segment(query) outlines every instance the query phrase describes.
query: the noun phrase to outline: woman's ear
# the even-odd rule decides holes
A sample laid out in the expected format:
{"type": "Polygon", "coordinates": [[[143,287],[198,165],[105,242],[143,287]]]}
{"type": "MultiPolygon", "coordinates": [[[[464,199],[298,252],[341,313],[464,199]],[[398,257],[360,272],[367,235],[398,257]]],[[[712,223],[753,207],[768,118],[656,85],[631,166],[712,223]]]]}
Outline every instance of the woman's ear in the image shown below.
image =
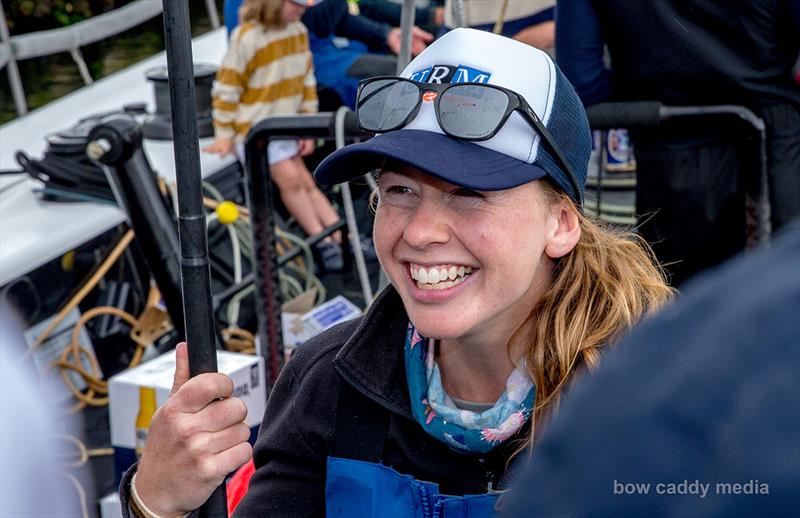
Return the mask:
{"type": "Polygon", "coordinates": [[[551,228],[544,251],[546,255],[552,259],[556,259],[564,256],[570,252],[577,244],[581,235],[581,231],[579,217],[574,208],[564,201],[561,201],[554,204],[550,207],[551,228]]]}

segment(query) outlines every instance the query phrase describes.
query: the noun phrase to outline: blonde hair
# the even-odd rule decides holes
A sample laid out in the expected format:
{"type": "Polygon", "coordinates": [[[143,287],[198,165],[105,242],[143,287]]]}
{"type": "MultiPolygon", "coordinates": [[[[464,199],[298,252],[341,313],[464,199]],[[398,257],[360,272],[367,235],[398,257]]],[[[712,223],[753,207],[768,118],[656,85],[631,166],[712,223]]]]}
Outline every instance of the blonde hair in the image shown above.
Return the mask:
{"type": "Polygon", "coordinates": [[[286,0],[246,0],[239,10],[239,17],[240,23],[251,22],[260,24],[267,28],[281,28],[285,26],[282,14],[283,5],[286,0]]]}
{"type": "Polygon", "coordinates": [[[664,273],[647,243],[633,232],[608,226],[590,219],[581,213],[569,197],[546,181],[539,181],[545,201],[549,204],[564,202],[577,215],[582,235],[572,251],[556,261],[551,285],[511,340],[512,347],[520,347],[524,364],[535,385],[536,395],[529,440],[518,449],[515,455],[538,439],[546,421],[557,409],[560,396],[566,384],[585,368],[591,370],[597,366],[602,352],[644,316],[660,307],[672,298],[674,290],[667,285],[664,273]]]}

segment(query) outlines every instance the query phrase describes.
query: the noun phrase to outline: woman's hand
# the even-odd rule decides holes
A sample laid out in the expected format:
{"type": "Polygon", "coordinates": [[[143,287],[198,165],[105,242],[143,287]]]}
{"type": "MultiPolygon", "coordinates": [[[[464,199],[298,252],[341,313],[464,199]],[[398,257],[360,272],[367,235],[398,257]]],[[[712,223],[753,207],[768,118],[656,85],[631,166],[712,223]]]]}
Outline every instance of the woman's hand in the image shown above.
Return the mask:
{"type": "Polygon", "coordinates": [[[209,145],[202,149],[204,152],[209,153],[218,154],[220,157],[224,157],[229,154],[235,154],[235,144],[233,139],[218,137],[209,145]]]}
{"type": "Polygon", "coordinates": [[[299,151],[298,153],[300,157],[305,157],[311,155],[315,151],[316,147],[316,143],[315,139],[300,139],[298,143],[299,147],[299,151]]]}
{"type": "MultiPolygon", "coordinates": [[[[423,30],[416,26],[412,26],[411,51],[412,56],[415,56],[425,49],[428,44],[433,41],[433,35],[423,30]]],[[[386,43],[390,50],[395,54],[399,55],[401,46],[401,29],[397,28],[393,28],[388,32],[386,43]]]]}
{"type": "Polygon", "coordinates": [[[523,29],[513,36],[514,39],[535,47],[544,50],[554,47],[555,43],[555,21],[546,21],[523,29]]]}
{"type": "Polygon", "coordinates": [[[172,516],[185,514],[201,506],[223,481],[225,476],[252,458],[252,448],[248,441],[250,434],[249,428],[244,422],[248,410],[242,400],[231,397],[234,386],[229,376],[218,373],[202,374],[190,379],[186,343],[180,343],[176,349],[176,368],[173,386],[170,396],[154,415],[143,454],[135,478],[136,492],[143,503],[159,516],[172,516]]]}

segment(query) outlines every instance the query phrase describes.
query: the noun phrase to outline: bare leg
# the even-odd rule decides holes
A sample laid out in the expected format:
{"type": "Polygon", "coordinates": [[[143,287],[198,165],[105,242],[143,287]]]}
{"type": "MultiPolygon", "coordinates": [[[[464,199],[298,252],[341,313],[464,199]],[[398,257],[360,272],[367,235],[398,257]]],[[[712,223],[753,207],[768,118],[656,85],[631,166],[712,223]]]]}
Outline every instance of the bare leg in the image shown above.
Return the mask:
{"type": "Polygon", "coordinates": [[[324,226],[314,209],[314,203],[306,188],[304,176],[309,174],[307,170],[299,169],[294,160],[290,159],[270,165],[271,176],[279,189],[282,201],[291,215],[295,218],[302,229],[309,235],[315,235],[324,230],[324,226]]]}
{"type": "MultiPolygon", "coordinates": [[[[312,203],[311,204],[319,220],[325,228],[340,222],[340,216],[332,206],[328,199],[317,186],[311,174],[305,166],[299,156],[292,159],[298,161],[298,168],[304,172],[303,178],[305,188],[312,203]]],[[[341,245],[341,232],[337,231],[332,234],[332,238],[341,245]]]]}

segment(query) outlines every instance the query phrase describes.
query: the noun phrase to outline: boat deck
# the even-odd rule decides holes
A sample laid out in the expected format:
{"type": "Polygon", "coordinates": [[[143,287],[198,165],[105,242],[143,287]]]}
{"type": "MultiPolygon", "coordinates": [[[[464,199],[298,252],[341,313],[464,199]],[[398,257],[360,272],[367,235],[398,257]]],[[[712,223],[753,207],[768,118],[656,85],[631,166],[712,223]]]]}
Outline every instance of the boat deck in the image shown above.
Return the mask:
{"type": "MultiPolygon", "coordinates": [[[[124,221],[124,213],[119,208],[88,202],[63,203],[43,201],[32,191],[42,185],[24,174],[0,176],[0,286],[40,266],[124,221]]],[[[145,79],[145,70],[166,64],[166,54],[161,53],[111,75],[0,127],[0,170],[20,169],[13,156],[20,149],[32,157],[40,157],[46,146],[45,136],[52,132],[69,128],[81,119],[94,114],[118,110],[127,103],[146,102],[149,112],[154,109],[153,89],[151,83],[145,79]]],[[[196,63],[219,64],[227,46],[225,28],[219,28],[193,40],[193,56],[196,63]]],[[[145,140],[144,149],[154,169],[169,182],[174,181],[175,173],[172,142],[145,140]]],[[[201,173],[206,177],[233,163],[235,159],[201,153],[201,173]]],[[[210,143],[211,139],[202,139],[201,146],[210,143]]]]}

